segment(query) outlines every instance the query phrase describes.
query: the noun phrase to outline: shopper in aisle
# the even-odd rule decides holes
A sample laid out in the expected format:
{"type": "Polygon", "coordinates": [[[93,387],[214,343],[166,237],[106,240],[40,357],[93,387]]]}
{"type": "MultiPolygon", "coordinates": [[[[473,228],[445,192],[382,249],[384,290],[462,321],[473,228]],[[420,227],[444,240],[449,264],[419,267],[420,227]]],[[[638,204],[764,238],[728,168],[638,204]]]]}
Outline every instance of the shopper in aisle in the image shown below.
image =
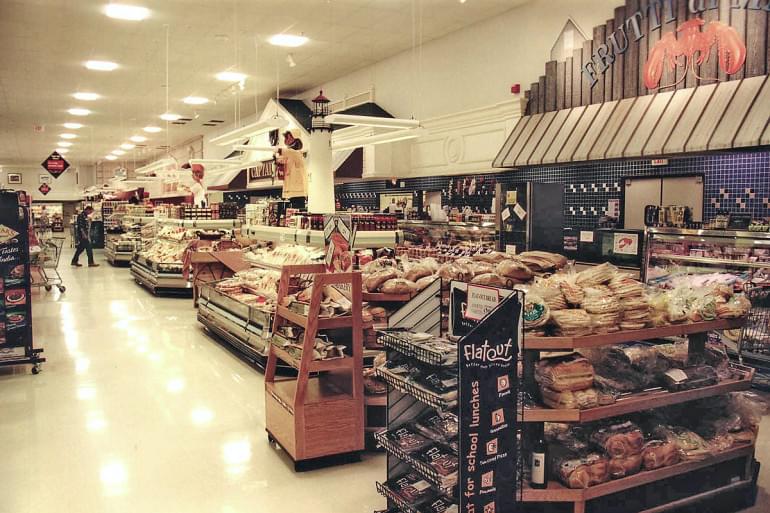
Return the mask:
{"type": "Polygon", "coordinates": [[[83,251],[87,251],[88,267],[98,267],[99,265],[94,262],[93,251],[90,239],[90,216],[93,212],[93,207],[87,205],[82,212],[77,215],[75,226],[75,235],[77,242],[77,247],[70,265],[77,267],[83,266],[78,262],[79,258],[83,251]]]}

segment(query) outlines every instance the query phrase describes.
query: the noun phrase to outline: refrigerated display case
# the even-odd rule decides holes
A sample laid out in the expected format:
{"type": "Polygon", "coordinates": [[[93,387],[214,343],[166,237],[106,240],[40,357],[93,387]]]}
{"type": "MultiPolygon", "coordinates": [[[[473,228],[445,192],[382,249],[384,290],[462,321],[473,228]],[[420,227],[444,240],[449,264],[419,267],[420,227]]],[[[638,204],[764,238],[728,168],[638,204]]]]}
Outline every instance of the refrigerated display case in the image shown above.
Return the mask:
{"type": "Polygon", "coordinates": [[[465,243],[493,248],[496,240],[496,225],[492,219],[475,222],[459,222],[425,221],[417,220],[399,221],[398,226],[403,232],[404,241],[411,244],[427,246],[433,246],[441,244],[448,245],[454,245],[465,243]]]}

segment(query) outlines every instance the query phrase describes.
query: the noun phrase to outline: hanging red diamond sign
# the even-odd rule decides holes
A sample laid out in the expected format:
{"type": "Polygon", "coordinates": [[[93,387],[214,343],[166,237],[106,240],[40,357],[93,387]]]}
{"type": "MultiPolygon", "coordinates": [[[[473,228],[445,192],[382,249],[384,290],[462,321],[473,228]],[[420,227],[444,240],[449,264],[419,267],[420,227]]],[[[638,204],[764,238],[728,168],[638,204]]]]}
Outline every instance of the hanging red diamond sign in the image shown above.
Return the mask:
{"type": "Polygon", "coordinates": [[[51,188],[48,184],[44,183],[40,185],[38,189],[43,195],[47,195],[50,192],[51,188]]]}
{"type": "Polygon", "coordinates": [[[67,170],[71,165],[57,152],[55,151],[40,165],[45,169],[55,178],[57,178],[67,170]]]}

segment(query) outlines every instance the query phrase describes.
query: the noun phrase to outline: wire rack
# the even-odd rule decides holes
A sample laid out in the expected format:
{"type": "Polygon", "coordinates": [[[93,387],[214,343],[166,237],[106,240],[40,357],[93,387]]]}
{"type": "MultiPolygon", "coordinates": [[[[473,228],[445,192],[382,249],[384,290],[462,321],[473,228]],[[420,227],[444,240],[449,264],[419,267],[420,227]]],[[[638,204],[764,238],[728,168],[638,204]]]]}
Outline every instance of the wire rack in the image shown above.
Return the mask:
{"type": "Polygon", "coordinates": [[[404,513],[421,513],[416,508],[405,501],[396,493],[383,483],[376,482],[376,486],[378,493],[379,493],[394,503],[398,508],[398,509],[404,513]]]}
{"type": "Polygon", "coordinates": [[[408,381],[401,377],[391,373],[386,369],[380,367],[376,369],[376,375],[383,379],[392,387],[403,393],[408,394],[427,405],[440,410],[449,410],[454,409],[457,405],[457,400],[449,400],[414,383],[408,381]]]}
{"type": "Polygon", "coordinates": [[[415,359],[425,364],[436,366],[454,367],[457,363],[457,351],[452,354],[435,350],[415,342],[409,338],[409,332],[397,331],[378,331],[378,340],[381,345],[399,352],[404,355],[415,359]]]}
{"type": "Polygon", "coordinates": [[[453,489],[457,482],[457,472],[447,476],[442,476],[432,467],[426,463],[413,457],[404,451],[390,440],[388,439],[386,431],[375,433],[374,437],[377,441],[386,451],[410,466],[427,481],[437,488],[441,492],[449,496],[453,495],[453,489]]]}
{"type": "Polygon", "coordinates": [[[752,306],[741,332],[739,347],[739,354],[742,362],[750,363],[757,368],[754,379],[754,385],[770,391],[770,285],[748,287],[745,292],[752,306]]]}

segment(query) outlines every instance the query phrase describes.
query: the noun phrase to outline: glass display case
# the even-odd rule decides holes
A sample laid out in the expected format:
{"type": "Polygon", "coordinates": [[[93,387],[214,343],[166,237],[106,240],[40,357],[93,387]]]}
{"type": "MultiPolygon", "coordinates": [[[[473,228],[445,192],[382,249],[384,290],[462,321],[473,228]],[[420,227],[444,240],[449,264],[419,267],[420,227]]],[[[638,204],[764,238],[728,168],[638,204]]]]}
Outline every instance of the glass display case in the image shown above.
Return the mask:
{"type": "Polygon", "coordinates": [[[403,231],[404,239],[408,244],[422,246],[453,245],[466,244],[487,246],[494,249],[496,238],[496,225],[494,220],[474,222],[450,222],[410,220],[398,222],[399,229],[403,231]]]}
{"type": "Polygon", "coordinates": [[[707,274],[716,273],[731,274],[736,277],[735,286],[741,286],[748,282],[758,284],[770,282],[770,233],[764,232],[721,230],[696,230],[672,228],[648,228],[643,277],[647,283],[662,284],[675,274],[707,274]]]}

